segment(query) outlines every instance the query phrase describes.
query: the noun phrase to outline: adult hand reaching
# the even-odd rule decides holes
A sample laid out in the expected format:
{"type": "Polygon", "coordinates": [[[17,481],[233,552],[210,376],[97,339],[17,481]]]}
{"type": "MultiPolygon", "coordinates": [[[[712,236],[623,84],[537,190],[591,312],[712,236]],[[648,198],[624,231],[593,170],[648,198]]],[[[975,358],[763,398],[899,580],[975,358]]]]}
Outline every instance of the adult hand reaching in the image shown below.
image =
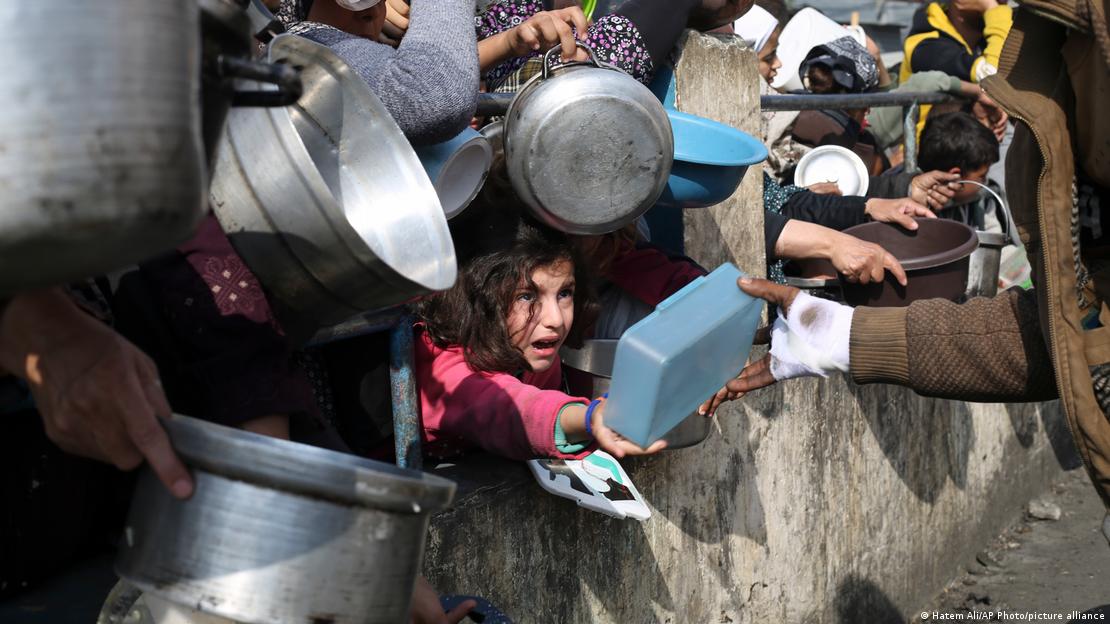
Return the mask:
{"type": "Polygon", "coordinates": [[[912,231],[918,228],[915,217],[936,218],[935,214],[925,206],[910,198],[892,199],[871,198],[866,201],[865,212],[874,221],[898,224],[904,228],[912,231]]]}
{"type": "Polygon", "coordinates": [[[793,287],[781,285],[761,279],[741,278],[737,284],[746,294],[761,298],[778,308],[779,314],[773,325],[757,331],[755,344],[771,344],[771,349],[763,358],[746,366],[736,378],[730,381],[699,408],[699,413],[712,415],[723,402],[739,398],[748,392],[768,386],[785,379],[809,376],[826,376],[833,371],[847,371],[849,366],[849,338],[854,311],[851,307],[811,296],[793,287]]]}
{"type": "Polygon", "coordinates": [[[910,199],[920,204],[926,205],[930,208],[936,210],[943,208],[960,189],[960,185],[955,183],[959,178],[958,174],[936,170],[918,174],[912,180],[910,186],[910,199]]]}
{"type": "Polygon", "coordinates": [[[156,367],[150,359],[115,331],[84,313],[59,289],[18,294],[0,315],[0,367],[27,381],[50,439],[67,452],[112,463],[121,470],[135,469],[145,459],[171,494],[184,499],[192,494],[193,484],[187,470],[175,454],[158,418],[170,416],[170,407],[163,392],[156,367]]]}

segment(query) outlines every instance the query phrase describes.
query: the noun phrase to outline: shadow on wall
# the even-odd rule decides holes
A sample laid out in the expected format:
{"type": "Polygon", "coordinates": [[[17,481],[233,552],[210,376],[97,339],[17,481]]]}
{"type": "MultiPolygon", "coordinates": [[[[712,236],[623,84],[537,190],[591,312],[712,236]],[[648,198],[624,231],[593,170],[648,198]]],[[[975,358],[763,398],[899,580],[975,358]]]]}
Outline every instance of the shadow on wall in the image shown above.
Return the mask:
{"type": "Polygon", "coordinates": [[[889,463],[899,477],[921,501],[934,503],[949,478],[960,489],[966,488],[970,455],[975,443],[975,434],[969,409],[965,403],[923,398],[907,392],[889,392],[881,388],[848,384],[848,391],[856,402],[861,414],[865,415],[870,429],[889,463]]]}
{"type": "MultiPolygon", "coordinates": [[[[1043,405],[1005,405],[1015,429],[1015,433],[1021,438],[1018,422],[1023,422],[1038,416],[1042,427],[1058,462],[1061,468],[1065,470],[1073,470],[1082,466],[1082,460],[1079,455],[1068,427],[1062,407],[1056,402],[1043,405]]],[[[1036,421],[1033,419],[1032,428],[1036,432],[1036,421]]]]}
{"type": "Polygon", "coordinates": [[[843,624],[857,624],[863,622],[874,624],[903,624],[908,620],[878,586],[869,580],[854,576],[848,576],[841,583],[833,600],[836,622],[843,624]]]}

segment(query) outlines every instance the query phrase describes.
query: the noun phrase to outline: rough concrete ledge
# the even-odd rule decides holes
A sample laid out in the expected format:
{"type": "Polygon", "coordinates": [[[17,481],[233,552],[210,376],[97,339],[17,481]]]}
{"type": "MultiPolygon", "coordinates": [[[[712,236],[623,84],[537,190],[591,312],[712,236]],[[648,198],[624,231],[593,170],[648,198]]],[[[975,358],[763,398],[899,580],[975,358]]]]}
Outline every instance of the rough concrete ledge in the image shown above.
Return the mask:
{"type": "MultiPolygon", "coordinates": [[[[925,399],[899,387],[859,386],[839,377],[794,381],[757,392],[720,410],[718,431],[700,446],[622,462],[655,512],[647,523],[610,519],[543,492],[523,466],[479,458],[446,470],[470,483],[455,506],[432,520],[424,572],[443,592],[483,594],[521,622],[843,622],[905,622],[922,609],[976,551],[1019,514],[1023,503],[1060,475],[1061,465],[1074,466],[1073,447],[1057,404],[992,405],[925,399]]],[[[736,39],[690,35],[676,69],[679,108],[759,134],[758,83],[754,53],[736,39]]],[[[714,208],[684,214],[687,253],[710,268],[728,259],[754,275],[763,273],[762,206],[758,170],[752,170],[733,198],[714,208]]]]}

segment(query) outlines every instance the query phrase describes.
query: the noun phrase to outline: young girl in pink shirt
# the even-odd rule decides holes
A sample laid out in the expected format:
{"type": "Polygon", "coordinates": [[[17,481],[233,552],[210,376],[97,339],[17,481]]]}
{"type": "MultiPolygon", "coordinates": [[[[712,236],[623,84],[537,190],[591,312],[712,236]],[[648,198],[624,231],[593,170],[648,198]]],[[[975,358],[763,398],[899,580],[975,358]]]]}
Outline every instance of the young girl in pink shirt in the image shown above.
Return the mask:
{"type": "Polygon", "coordinates": [[[585,456],[597,446],[618,457],[653,453],[664,447],[662,441],[642,450],[604,425],[604,398],[575,397],[566,392],[558,351],[563,344],[580,345],[583,331],[597,312],[589,271],[566,236],[501,211],[494,220],[484,218],[456,239],[476,252],[459,254],[462,268],[454,288],[419,305],[416,347],[416,367],[421,406],[426,454],[442,457],[475,447],[506,457],[523,460],[542,457],[576,459],[585,456]]]}

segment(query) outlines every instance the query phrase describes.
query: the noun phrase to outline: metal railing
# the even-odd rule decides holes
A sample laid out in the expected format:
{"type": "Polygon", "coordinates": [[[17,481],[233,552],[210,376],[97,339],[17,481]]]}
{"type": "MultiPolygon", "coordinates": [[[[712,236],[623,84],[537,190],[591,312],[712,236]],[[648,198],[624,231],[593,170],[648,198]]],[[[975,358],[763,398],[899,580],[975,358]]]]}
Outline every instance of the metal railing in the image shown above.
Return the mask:
{"type": "MultiPolygon", "coordinates": [[[[863,94],[831,94],[825,95],[809,94],[767,95],[759,97],[761,110],[770,111],[799,111],[806,110],[899,107],[903,108],[904,150],[904,166],[907,171],[916,170],[916,129],[922,104],[938,104],[958,101],[957,97],[944,93],[904,92],[882,92],[863,94]]],[[[500,116],[506,114],[514,94],[494,93],[490,94],[480,94],[477,112],[478,116],[500,116]]]]}

